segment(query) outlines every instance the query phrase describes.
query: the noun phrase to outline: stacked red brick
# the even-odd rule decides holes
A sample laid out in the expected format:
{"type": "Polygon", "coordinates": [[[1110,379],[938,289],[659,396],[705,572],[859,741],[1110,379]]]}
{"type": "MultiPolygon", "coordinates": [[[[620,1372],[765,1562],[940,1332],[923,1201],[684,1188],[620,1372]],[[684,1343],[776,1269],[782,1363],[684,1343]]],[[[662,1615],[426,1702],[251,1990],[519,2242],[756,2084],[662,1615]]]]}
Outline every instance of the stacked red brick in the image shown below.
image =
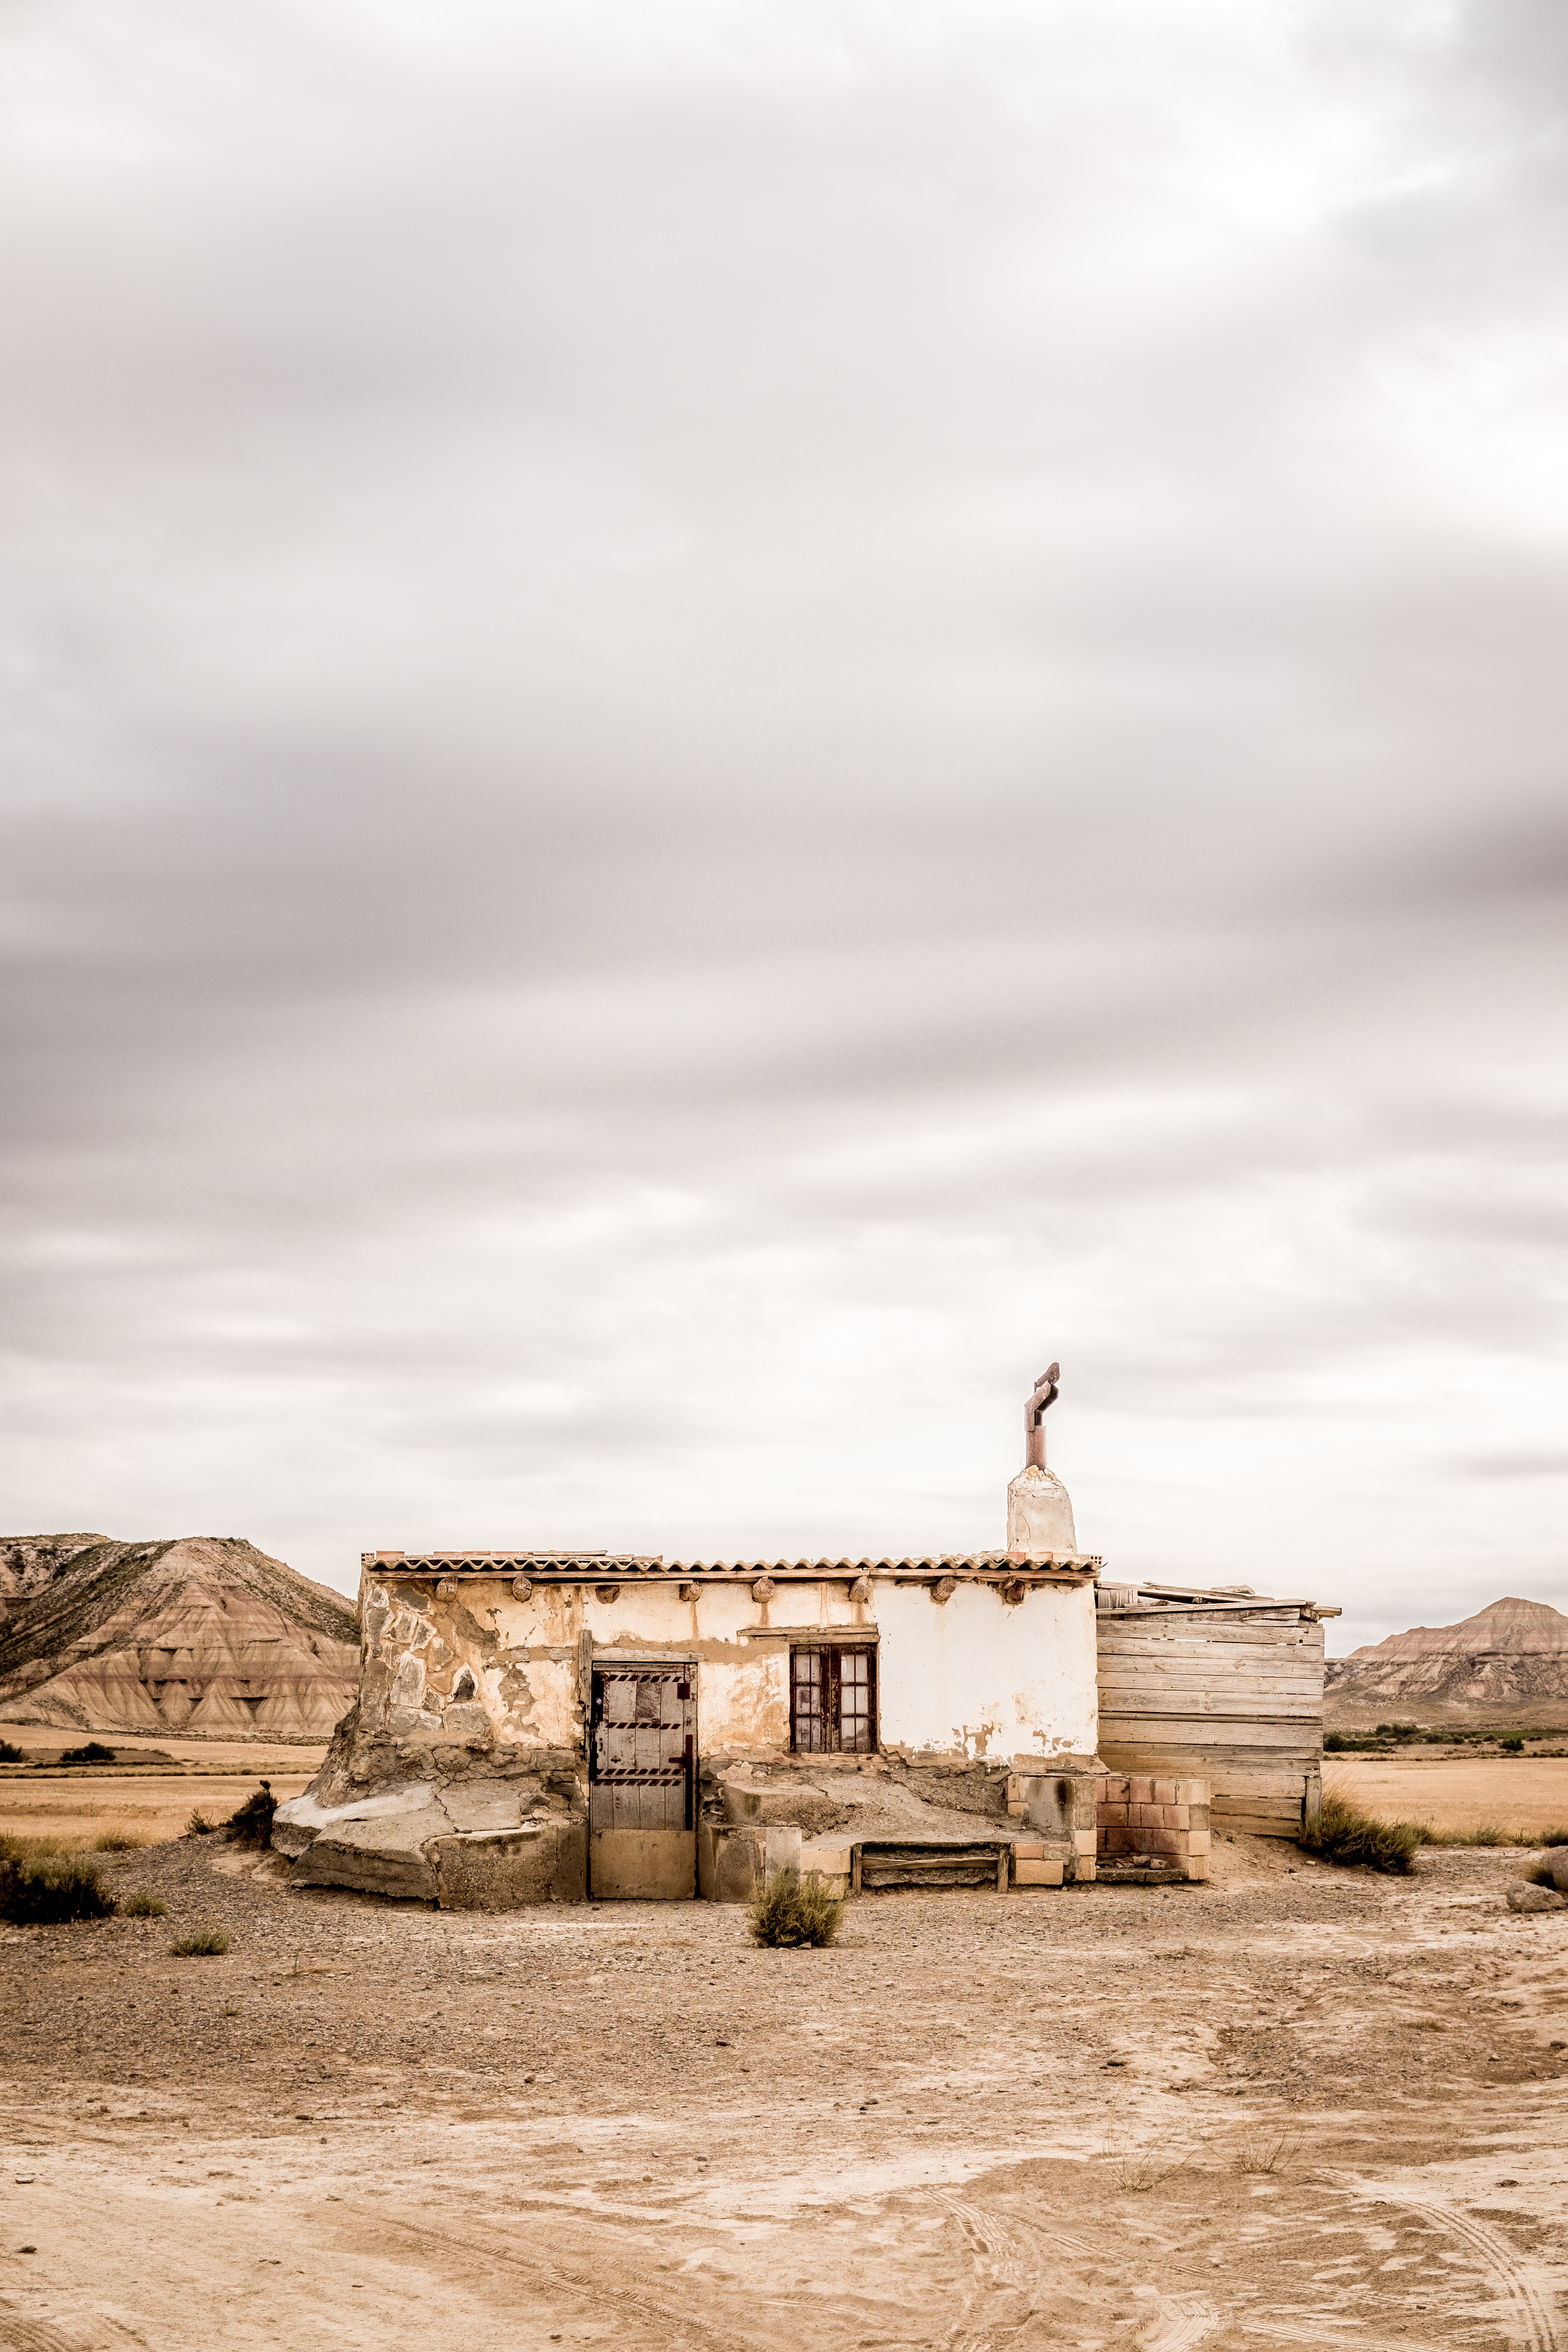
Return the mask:
{"type": "Polygon", "coordinates": [[[1204,1880],[1209,1875],[1210,1832],[1210,1785],[1208,1780],[1110,1773],[1105,1777],[1097,1807],[1099,1858],[1107,1864],[1144,1859],[1169,1864],[1188,1880],[1204,1880]]]}

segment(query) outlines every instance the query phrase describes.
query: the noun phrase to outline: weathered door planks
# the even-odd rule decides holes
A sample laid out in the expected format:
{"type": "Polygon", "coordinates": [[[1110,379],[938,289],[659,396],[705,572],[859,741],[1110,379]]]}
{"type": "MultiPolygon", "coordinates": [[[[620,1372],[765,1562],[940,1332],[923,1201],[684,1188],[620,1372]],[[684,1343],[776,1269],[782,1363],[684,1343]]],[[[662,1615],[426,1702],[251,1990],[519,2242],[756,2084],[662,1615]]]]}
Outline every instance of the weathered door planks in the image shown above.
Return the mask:
{"type": "Polygon", "coordinates": [[[689,1898],[696,1890],[697,1708],[695,1663],[663,1662],[593,1666],[589,1766],[590,1872],[595,1897],[689,1898]]]}

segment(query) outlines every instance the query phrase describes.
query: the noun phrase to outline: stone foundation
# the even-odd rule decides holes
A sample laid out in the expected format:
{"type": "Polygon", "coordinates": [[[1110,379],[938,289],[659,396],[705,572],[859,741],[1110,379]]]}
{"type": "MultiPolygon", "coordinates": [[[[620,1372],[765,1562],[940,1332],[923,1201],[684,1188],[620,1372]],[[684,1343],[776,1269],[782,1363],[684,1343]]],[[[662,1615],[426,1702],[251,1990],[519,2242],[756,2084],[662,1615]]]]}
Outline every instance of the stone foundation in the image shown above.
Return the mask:
{"type": "Polygon", "coordinates": [[[272,1846],[293,1860],[295,1884],[342,1886],[467,1909],[506,1910],[542,1902],[580,1902],[587,1899],[586,1786],[584,1769],[569,1752],[505,1748],[486,1738],[401,1740],[365,1732],[357,1707],[340,1723],[324,1763],[308,1792],[279,1807],[273,1822],[272,1846]]]}

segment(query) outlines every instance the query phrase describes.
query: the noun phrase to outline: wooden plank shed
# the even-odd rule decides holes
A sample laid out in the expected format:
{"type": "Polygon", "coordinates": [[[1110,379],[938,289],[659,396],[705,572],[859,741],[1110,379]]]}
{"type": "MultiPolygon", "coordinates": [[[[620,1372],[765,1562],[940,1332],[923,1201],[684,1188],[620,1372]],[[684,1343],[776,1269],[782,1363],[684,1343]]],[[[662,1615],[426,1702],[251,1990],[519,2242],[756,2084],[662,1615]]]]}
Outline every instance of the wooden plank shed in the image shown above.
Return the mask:
{"type": "Polygon", "coordinates": [[[1220,1591],[1152,1585],[1100,1585],[1096,1592],[1100,1754],[1112,1771],[1199,1777],[1211,1782],[1214,1830],[1291,1837],[1321,1806],[1323,1621],[1341,1612],[1303,1601],[1274,1600],[1235,1588],[1220,1591]]]}

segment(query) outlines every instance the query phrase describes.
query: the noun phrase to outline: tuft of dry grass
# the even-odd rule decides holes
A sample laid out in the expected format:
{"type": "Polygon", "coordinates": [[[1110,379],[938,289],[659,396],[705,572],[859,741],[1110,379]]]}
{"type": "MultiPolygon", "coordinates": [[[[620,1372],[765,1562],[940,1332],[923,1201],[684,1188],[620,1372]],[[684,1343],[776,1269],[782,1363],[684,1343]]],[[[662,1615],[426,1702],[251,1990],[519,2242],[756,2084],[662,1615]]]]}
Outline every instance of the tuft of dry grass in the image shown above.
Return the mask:
{"type": "Polygon", "coordinates": [[[0,1833],[0,1864],[7,1862],[34,1863],[80,1851],[83,1842],[80,1838],[70,1839],[56,1834],[28,1836],[0,1833]]]}
{"type": "Polygon", "coordinates": [[[781,1948],[824,1947],[833,1944],[844,1917],[844,1899],[828,1892],[818,1872],[809,1873],[803,1880],[794,1869],[767,1874],[748,1912],[748,1923],[754,1944],[781,1948]]]}
{"type": "Polygon", "coordinates": [[[219,1928],[199,1930],[175,1941],[170,1948],[173,1955],[178,1957],[206,1957],[226,1955],[230,1948],[228,1936],[219,1928]]]}
{"type": "Polygon", "coordinates": [[[1099,2153],[1110,2168],[1112,2184],[1119,2192],[1131,2194],[1150,2193],[1184,2168],[1184,2158],[1170,2155],[1158,2138],[1143,2148],[1114,2150],[1103,2147],[1099,2153]]]}
{"type": "Polygon", "coordinates": [[[1245,2175],[1268,2175],[1284,2169],[1297,2152],[1299,2142],[1287,2131],[1265,2131],[1250,2134],[1241,2141],[1233,2158],[1235,2170],[1245,2175]]]}
{"type": "Polygon", "coordinates": [[[168,1906],[160,1898],[144,1890],[140,1890],[122,1901],[121,1907],[123,1916],[139,1918],[164,1917],[168,1916],[168,1906]]]}
{"type": "Polygon", "coordinates": [[[92,1850],[99,1853],[116,1853],[139,1850],[152,1842],[141,1833],[111,1829],[100,1833],[92,1842],[92,1850]]]}
{"type": "Polygon", "coordinates": [[[203,1836],[214,1833],[219,1825],[211,1820],[199,1808],[193,1810],[188,1818],[185,1834],[195,1836],[203,1836]]]}
{"type": "Polygon", "coordinates": [[[1415,1853],[1420,1847],[1435,1843],[1434,1834],[1425,1824],[1415,1821],[1383,1822],[1337,1795],[1325,1795],[1319,1819],[1302,1828],[1296,1841],[1301,1848],[1331,1863],[1346,1866],[1363,1866],[1387,1873],[1409,1873],[1415,1853]]]}

